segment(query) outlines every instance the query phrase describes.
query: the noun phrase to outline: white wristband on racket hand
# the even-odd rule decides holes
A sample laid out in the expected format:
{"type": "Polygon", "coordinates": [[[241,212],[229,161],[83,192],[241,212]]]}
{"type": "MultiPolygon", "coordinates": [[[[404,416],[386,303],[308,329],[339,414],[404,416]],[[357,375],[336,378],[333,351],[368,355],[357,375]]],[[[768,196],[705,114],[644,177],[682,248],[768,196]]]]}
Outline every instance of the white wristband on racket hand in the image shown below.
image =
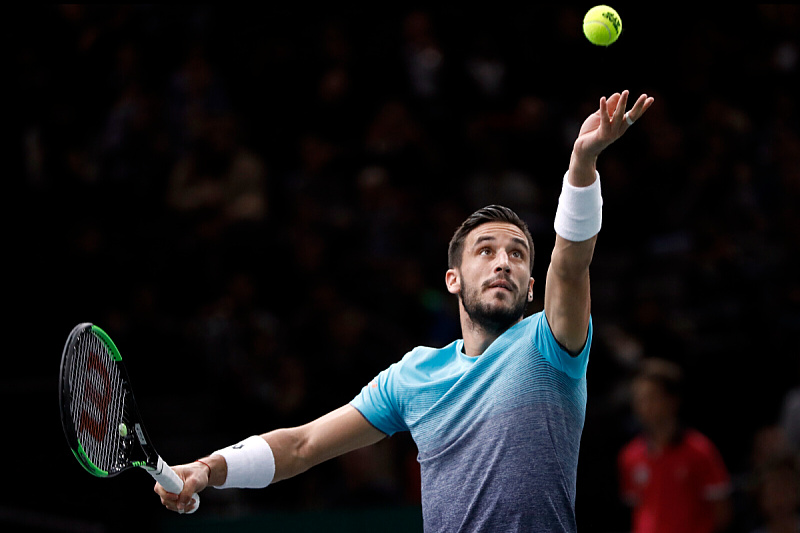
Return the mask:
{"type": "Polygon", "coordinates": [[[564,176],[562,189],[554,223],[554,228],[557,234],[563,238],[575,242],[580,242],[588,240],[599,232],[602,224],[602,208],[603,202],[601,194],[599,174],[596,170],[596,179],[591,185],[584,187],[577,187],[570,184],[568,180],[569,170],[564,176]]]}
{"type": "Polygon", "coordinates": [[[213,453],[224,457],[227,465],[227,476],[224,483],[216,487],[220,489],[231,488],[264,488],[272,482],[275,472],[275,462],[273,453],[268,443],[259,436],[251,436],[237,444],[219,450],[213,453]]]}

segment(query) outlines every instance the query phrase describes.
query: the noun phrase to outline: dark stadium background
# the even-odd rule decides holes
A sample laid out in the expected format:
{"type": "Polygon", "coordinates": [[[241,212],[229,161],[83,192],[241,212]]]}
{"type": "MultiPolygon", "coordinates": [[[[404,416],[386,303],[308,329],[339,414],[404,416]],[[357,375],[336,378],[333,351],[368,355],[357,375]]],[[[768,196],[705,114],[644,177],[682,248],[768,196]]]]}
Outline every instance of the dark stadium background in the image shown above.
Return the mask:
{"type": "Polygon", "coordinates": [[[305,422],[349,401],[373,376],[418,344],[441,346],[460,336],[454,300],[443,290],[447,241],[463,217],[488,203],[502,203],[518,211],[532,228],[537,248],[534,312],[541,308],[559,190],[577,128],[602,96],[625,89],[657,99],[646,116],[600,158],[605,217],[592,268],[595,338],[588,373],[589,400],[578,475],[577,514],[581,532],[625,532],[629,516],[616,495],[615,453],[636,432],[625,390],[632,370],[641,356],[665,356],[683,364],[689,379],[686,421],[713,438],[734,478],[737,515],[733,531],[749,531],[761,520],[747,487],[789,390],[800,385],[800,359],[796,339],[800,324],[800,134],[797,99],[800,11],[796,5],[742,5],[735,9],[687,8],[615,3],[625,27],[619,41],[607,49],[590,45],[581,33],[582,15],[591,5],[374,8],[157,5],[19,5],[6,9],[6,188],[7,338],[1,389],[5,496],[0,503],[0,527],[5,531],[260,530],[415,530],[420,524],[414,443],[403,434],[262,491],[206,491],[197,515],[177,518],[161,508],[145,472],[136,471],[108,480],[93,479],[74,462],[61,432],[57,400],[58,365],[64,339],[77,322],[93,321],[111,333],[127,362],[151,437],[168,463],[184,463],[253,433],[305,422]],[[231,168],[250,177],[235,192],[220,185],[231,168]],[[219,188],[216,196],[190,186],[200,175],[219,188]]]}

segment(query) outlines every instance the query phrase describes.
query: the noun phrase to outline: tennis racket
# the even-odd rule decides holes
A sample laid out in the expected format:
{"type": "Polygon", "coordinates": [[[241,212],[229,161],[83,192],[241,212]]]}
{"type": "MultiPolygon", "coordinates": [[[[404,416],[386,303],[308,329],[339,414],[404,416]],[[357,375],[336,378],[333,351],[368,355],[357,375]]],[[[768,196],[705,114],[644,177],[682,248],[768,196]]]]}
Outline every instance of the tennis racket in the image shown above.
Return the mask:
{"type": "MultiPolygon", "coordinates": [[[[141,419],[127,372],[118,349],[108,335],[97,326],[90,323],[81,323],[71,331],[63,351],[60,370],[60,408],[63,428],[69,445],[78,462],[92,475],[103,478],[114,476],[124,471],[138,467],[146,471],[170,493],[180,493],[184,483],[157,453],[141,419]]],[[[196,511],[199,506],[199,496],[194,493],[195,506],[189,513],[196,511]]]]}

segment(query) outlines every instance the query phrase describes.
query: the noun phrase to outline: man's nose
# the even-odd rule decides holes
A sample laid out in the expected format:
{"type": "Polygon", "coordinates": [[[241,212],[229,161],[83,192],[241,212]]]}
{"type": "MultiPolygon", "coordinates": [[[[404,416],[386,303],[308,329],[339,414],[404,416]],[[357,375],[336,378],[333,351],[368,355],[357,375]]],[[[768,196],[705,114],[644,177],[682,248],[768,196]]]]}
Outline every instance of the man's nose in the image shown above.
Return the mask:
{"type": "Polygon", "coordinates": [[[499,251],[496,258],[496,263],[494,269],[495,272],[502,272],[500,271],[510,272],[510,265],[508,255],[505,251],[499,251]]]}

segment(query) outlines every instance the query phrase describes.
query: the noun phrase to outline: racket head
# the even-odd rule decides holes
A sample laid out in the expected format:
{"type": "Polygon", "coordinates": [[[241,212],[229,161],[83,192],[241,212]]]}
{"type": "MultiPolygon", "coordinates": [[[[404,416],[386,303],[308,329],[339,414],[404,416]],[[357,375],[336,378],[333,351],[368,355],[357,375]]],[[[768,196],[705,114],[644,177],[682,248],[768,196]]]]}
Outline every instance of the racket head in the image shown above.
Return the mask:
{"type": "Polygon", "coordinates": [[[100,328],[90,323],[82,323],[73,328],[67,339],[62,356],[60,372],[60,391],[59,402],[63,429],[71,450],[81,466],[94,476],[101,477],[110,477],[135,467],[156,469],[158,457],[143,426],[133,394],[127,372],[118,349],[108,335],[100,328]]]}

